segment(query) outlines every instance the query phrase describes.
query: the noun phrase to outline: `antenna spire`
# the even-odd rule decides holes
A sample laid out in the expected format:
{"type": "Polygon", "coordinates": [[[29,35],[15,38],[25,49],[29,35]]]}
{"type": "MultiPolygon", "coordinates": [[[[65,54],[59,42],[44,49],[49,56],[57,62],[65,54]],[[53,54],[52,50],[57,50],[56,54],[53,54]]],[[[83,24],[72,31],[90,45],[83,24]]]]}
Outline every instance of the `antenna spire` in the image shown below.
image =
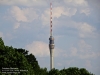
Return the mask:
{"type": "Polygon", "coordinates": [[[52,3],[50,3],[50,36],[52,36],[52,3]]]}

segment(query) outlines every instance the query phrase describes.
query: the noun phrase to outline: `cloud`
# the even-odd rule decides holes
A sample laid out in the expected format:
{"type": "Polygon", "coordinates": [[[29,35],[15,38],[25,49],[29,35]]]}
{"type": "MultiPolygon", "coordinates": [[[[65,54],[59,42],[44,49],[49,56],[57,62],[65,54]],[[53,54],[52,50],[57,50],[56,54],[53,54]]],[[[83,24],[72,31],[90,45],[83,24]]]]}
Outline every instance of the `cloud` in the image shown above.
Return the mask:
{"type": "Polygon", "coordinates": [[[20,23],[15,23],[14,28],[15,29],[19,28],[20,27],[20,23]]]}
{"type": "Polygon", "coordinates": [[[96,54],[93,50],[92,52],[92,46],[88,44],[83,40],[80,40],[78,44],[78,49],[79,55],[78,56],[82,59],[94,58],[98,56],[97,53],[96,54]]]}
{"type": "MultiPolygon", "coordinates": [[[[88,51],[88,53],[84,52],[82,55],[82,52],[79,56],[79,58],[84,59],[90,59],[93,58],[91,59],[98,57],[97,53],[98,54],[99,53],[91,52],[88,51]]],[[[85,51],[86,51],[86,50],[85,49],[85,51]]]]}
{"type": "Polygon", "coordinates": [[[87,60],[85,64],[86,67],[88,68],[92,68],[91,61],[87,60]]]}
{"type": "Polygon", "coordinates": [[[21,22],[31,22],[36,19],[38,18],[38,16],[36,12],[35,13],[35,9],[31,8],[22,8],[22,9],[17,6],[14,6],[11,8],[11,12],[12,16],[16,21],[21,22]]]}
{"type": "Polygon", "coordinates": [[[98,8],[99,10],[100,8],[100,0],[87,0],[88,4],[95,10],[99,12],[98,8]]]}
{"type": "Polygon", "coordinates": [[[79,30],[79,36],[83,38],[88,37],[93,37],[93,36],[95,33],[94,32],[96,29],[92,26],[86,23],[80,23],[80,25],[77,25],[77,29],[79,30]]]}
{"type": "MultiPolygon", "coordinates": [[[[36,56],[41,57],[45,57],[50,56],[49,47],[50,46],[46,43],[41,41],[36,41],[32,42],[32,43],[27,45],[26,48],[28,51],[29,49],[29,52],[34,54],[36,56]]],[[[60,55],[62,52],[63,51],[57,48],[55,48],[54,51],[54,56],[56,56],[56,57],[60,55]]]]}
{"type": "Polygon", "coordinates": [[[62,66],[64,64],[60,63],[57,63],[57,66],[62,66]]]}
{"type": "MultiPolygon", "coordinates": [[[[72,16],[76,14],[77,10],[76,8],[66,8],[62,6],[58,6],[60,7],[54,7],[52,10],[53,15],[52,13],[53,19],[56,18],[58,18],[62,16],[63,15],[71,17],[72,16]]],[[[49,18],[50,16],[50,9],[46,9],[43,14],[42,13],[41,20],[42,20],[44,25],[48,24],[50,20],[49,18]]]]}
{"type": "Polygon", "coordinates": [[[0,33],[0,37],[4,37],[4,35],[1,31],[0,33]]]}
{"type": "Polygon", "coordinates": [[[12,16],[18,21],[27,22],[27,20],[26,16],[25,16],[23,11],[17,6],[13,6],[11,10],[12,16]]]}
{"type": "Polygon", "coordinates": [[[86,9],[82,9],[81,8],[80,13],[83,13],[88,16],[90,13],[90,9],[88,8],[84,8],[86,9]]]}
{"type": "Polygon", "coordinates": [[[74,0],[64,0],[65,3],[73,6],[88,6],[88,4],[86,0],[78,0],[80,1],[74,0]]]}
{"type": "Polygon", "coordinates": [[[91,33],[96,29],[94,27],[86,23],[77,23],[73,25],[75,29],[76,27],[80,32],[86,34],[87,33],[91,33]]]}
{"type": "Polygon", "coordinates": [[[45,3],[48,1],[44,0],[0,0],[0,5],[17,5],[30,6],[44,6],[48,3],[45,3]]]}
{"type": "MultiPolygon", "coordinates": [[[[71,21],[67,21],[64,26],[68,28],[73,28],[77,30],[78,32],[76,33],[80,36],[78,37],[84,38],[88,38],[86,37],[90,38],[93,38],[97,36],[99,34],[95,33],[96,29],[95,27],[85,22],[77,22],[71,21]]],[[[57,25],[59,23],[58,21],[57,25]]]]}
{"type": "Polygon", "coordinates": [[[69,53],[67,52],[69,54],[66,54],[70,57],[75,57],[75,56],[81,59],[89,59],[93,58],[91,59],[96,58],[100,56],[100,52],[96,52],[92,50],[92,46],[88,44],[83,40],[81,40],[76,44],[77,46],[76,47],[72,47],[68,50],[71,51],[69,53]]]}
{"type": "Polygon", "coordinates": [[[69,7],[74,7],[75,8],[76,6],[78,13],[79,11],[82,15],[83,12],[86,16],[90,15],[90,8],[88,2],[89,4],[88,0],[78,0],[80,1],[74,0],[64,0],[64,1],[67,5],[69,7]]]}
{"type": "Polygon", "coordinates": [[[77,48],[73,47],[69,50],[71,51],[70,56],[77,56],[77,50],[78,52],[77,48]]]}
{"type": "Polygon", "coordinates": [[[86,51],[85,52],[89,50],[91,50],[92,46],[88,44],[83,40],[80,40],[78,44],[80,50],[78,51],[82,52],[86,51]]]}
{"type": "Polygon", "coordinates": [[[49,56],[50,52],[49,54],[49,47],[46,43],[38,41],[34,41],[36,42],[33,42],[30,44],[26,46],[26,50],[27,48],[31,54],[32,52],[34,55],[42,57],[43,56],[49,56]]]}
{"type": "Polygon", "coordinates": [[[72,64],[72,63],[76,61],[73,59],[71,60],[66,61],[66,65],[68,65],[68,66],[72,64]]]}
{"type": "Polygon", "coordinates": [[[5,34],[5,38],[10,41],[16,38],[18,38],[11,33],[12,32],[8,32],[5,34]]]}
{"type": "Polygon", "coordinates": [[[58,18],[63,15],[67,16],[71,16],[70,17],[76,14],[77,9],[75,8],[71,8],[59,7],[55,7],[53,10],[53,17],[56,18],[54,17],[58,18]]]}

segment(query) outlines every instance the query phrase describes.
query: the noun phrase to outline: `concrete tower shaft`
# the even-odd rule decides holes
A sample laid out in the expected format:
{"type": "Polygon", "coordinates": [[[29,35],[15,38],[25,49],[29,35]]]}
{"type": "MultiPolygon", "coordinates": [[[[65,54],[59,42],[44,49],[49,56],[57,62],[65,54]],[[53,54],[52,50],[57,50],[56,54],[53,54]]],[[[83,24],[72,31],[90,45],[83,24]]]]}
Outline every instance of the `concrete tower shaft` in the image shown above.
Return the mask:
{"type": "Polygon", "coordinates": [[[53,69],[53,58],[54,54],[53,56],[54,52],[53,53],[54,49],[54,39],[52,35],[52,3],[50,3],[50,34],[49,43],[50,55],[50,69],[53,69]]]}
{"type": "Polygon", "coordinates": [[[54,39],[51,35],[49,39],[49,43],[50,55],[50,69],[53,69],[54,65],[53,63],[54,51],[54,45],[55,47],[54,43],[54,39]]]}

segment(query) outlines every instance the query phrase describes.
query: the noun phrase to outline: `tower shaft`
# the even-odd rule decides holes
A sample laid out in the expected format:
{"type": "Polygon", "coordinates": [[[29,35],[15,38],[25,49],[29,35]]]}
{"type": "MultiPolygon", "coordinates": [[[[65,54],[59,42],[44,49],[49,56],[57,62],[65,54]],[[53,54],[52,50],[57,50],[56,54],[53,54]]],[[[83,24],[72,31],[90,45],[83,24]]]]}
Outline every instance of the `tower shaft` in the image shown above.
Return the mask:
{"type": "Polygon", "coordinates": [[[49,43],[50,55],[50,69],[53,69],[54,67],[54,62],[53,64],[54,60],[53,62],[54,56],[54,39],[51,35],[49,39],[49,43]]]}
{"type": "Polygon", "coordinates": [[[54,56],[54,39],[52,35],[52,3],[50,3],[50,33],[49,44],[50,56],[50,70],[54,68],[53,58],[54,56]]]}
{"type": "Polygon", "coordinates": [[[54,49],[51,49],[50,52],[50,69],[53,69],[54,68],[54,64],[53,61],[54,63],[53,59],[53,55],[54,51],[53,53],[54,49]]]}

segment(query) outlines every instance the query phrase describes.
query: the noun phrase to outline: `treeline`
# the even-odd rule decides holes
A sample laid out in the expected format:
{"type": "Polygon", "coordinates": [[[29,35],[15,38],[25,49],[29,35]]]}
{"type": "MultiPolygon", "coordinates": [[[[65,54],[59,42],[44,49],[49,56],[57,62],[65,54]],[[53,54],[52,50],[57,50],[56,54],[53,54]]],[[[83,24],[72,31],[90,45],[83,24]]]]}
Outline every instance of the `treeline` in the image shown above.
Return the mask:
{"type": "Polygon", "coordinates": [[[65,68],[61,70],[55,69],[55,68],[49,71],[47,71],[47,68],[41,68],[38,63],[38,62],[33,54],[28,54],[28,51],[24,49],[19,49],[11,47],[13,46],[8,47],[10,46],[5,46],[3,41],[1,37],[0,40],[0,75],[95,75],[89,72],[84,68],[80,68],[80,69],[76,67],[70,67],[67,69],[65,69],[65,68]],[[16,68],[18,69],[13,69],[16,68]]]}

